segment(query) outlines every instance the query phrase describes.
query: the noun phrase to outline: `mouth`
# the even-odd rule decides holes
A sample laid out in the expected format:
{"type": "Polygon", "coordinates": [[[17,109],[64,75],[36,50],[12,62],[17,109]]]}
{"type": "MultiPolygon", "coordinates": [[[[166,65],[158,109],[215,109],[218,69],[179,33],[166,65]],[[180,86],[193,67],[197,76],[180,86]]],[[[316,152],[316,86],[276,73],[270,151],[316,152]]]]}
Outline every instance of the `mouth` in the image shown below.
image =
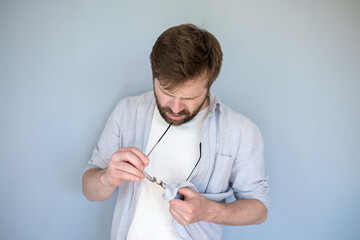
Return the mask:
{"type": "Polygon", "coordinates": [[[184,115],[172,114],[167,112],[167,116],[171,119],[177,121],[178,120],[182,120],[180,119],[184,118],[184,115]]]}

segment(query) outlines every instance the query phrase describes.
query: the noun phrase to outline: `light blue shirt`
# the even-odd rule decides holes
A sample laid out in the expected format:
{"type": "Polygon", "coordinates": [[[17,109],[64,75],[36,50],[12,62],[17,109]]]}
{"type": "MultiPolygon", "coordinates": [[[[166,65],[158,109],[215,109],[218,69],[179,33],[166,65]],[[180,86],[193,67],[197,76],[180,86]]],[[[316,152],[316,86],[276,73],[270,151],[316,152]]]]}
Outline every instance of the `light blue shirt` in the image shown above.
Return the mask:
{"type": "MultiPolygon", "coordinates": [[[[199,171],[192,181],[193,186],[208,199],[225,203],[226,198],[233,196],[237,199],[248,198],[260,200],[268,209],[269,205],[268,195],[269,189],[265,172],[263,153],[264,148],[262,135],[256,125],[248,119],[240,114],[233,111],[220,102],[219,98],[210,91],[209,97],[210,99],[209,112],[204,122],[201,136],[202,154],[199,166],[199,171]]],[[[106,168],[113,153],[122,147],[135,146],[145,153],[148,141],[154,107],[156,106],[154,95],[153,91],[134,97],[130,97],[123,100],[118,104],[110,116],[105,126],[104,130],[89,162],[87,168],[106,168]]],[[[118,187],[117,196],[114,212],[111,235],[112,240],[125,239],[134,214],[136,193],[138,187],[138,183],[126,181],[118,187]]],[[[173,219],[173,224],[178,234],[184,239],[221,239],[223,226],[215,223],[200,222],[182,226],[173,219]]],[[[174,191],[174,186],[172,185],[167,191],[174,191]]]]}

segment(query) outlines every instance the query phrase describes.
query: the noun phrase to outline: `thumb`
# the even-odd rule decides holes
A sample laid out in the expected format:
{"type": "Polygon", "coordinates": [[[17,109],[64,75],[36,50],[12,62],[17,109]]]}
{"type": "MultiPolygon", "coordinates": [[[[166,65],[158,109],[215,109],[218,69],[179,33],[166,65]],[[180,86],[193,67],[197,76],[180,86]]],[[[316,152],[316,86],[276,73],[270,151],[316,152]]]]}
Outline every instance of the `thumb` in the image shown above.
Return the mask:
{"type": "Polygon", "coordinates": [[[182,195],[186,198],[193,198],[195,195],[196,193],[197,192],[191,189],[186,187],[183,187],[178,189],[178,193],[182,195]]]}

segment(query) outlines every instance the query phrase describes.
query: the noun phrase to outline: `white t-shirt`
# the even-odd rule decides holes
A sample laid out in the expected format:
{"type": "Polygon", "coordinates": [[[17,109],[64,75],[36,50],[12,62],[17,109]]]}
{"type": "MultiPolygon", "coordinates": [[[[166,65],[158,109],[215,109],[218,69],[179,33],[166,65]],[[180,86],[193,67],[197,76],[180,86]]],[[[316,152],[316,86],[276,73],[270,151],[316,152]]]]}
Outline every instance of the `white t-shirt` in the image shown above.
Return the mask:
{"type": "MultiPolygon", "coordinates": [[[[208,112],[208,107],[197,114],[193,120],[179,126],[171,126],[149,157],[150,161],[148,166],[145,170],[149,175],[163,181],[167,184],[180,182],[186,180],[193,169],[200,155],[199,146],[200,142],[202,125],[208,112]]],[[[176,239],[181,239],[177,234],[173,228],[172,221],[172,217],[169,211],[169,202],[165,201],[162,197],[164,190],[162,187],[145,179],[140,182],[136,202],[136,207],[134,217],[127,235],[127,240],[150,239],[163,240],[176,239]]],[[[157,107],[155,107],[153,117],[146,154],[148,154],[169,125],[161,116],[157,107]]],[[[191,180],[198,173],[198,167],[196,167],[189,180],[191,180]]]]}

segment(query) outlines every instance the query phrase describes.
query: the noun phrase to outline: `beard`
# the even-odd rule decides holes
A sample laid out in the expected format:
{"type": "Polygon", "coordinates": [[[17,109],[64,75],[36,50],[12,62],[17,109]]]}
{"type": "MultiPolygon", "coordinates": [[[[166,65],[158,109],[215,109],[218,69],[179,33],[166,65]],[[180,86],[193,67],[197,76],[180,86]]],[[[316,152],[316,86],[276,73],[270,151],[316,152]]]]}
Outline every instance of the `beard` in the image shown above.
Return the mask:
{"type": "Polygon", "coordinates": [[[197,115],[205,103],[208,97],[206,96],[203,101],[195,111],[191,113],[188,109],[184,109],[178,113],[176,114],[172,111],[170,107],[165,107],[161,106],[158,100],[158,98],[155,92],[154,90],[154,93],[157,107],[161,116],[168,124],[172,123],[172,125],[177,126],[181,125],[190,121],[197,115]],[[183,118],[179,120],[174,120],[169,117],[168,116],[166,113],[173,114],[179,116],[183,116],[183,118]]]}

